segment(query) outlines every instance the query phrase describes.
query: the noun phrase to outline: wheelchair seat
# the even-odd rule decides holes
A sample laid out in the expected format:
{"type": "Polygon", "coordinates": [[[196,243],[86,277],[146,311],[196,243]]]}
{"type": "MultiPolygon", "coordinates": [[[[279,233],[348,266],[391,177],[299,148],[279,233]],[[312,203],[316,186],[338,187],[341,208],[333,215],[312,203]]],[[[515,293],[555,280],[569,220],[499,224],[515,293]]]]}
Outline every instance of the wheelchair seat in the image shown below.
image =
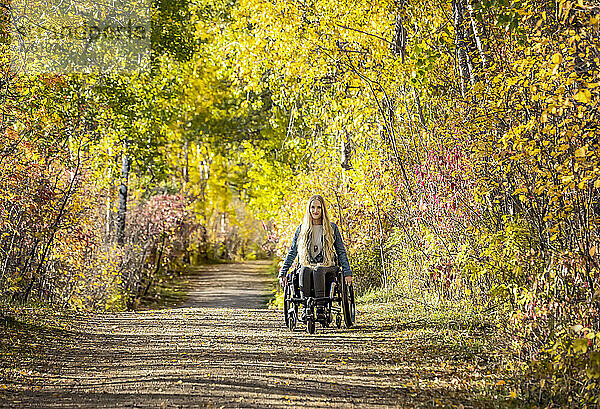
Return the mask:
{"type": "MultiPolygon", "coordinates": [[[[294,295],[296,297],[300,297],[300,270],[301,266],[297,263],[296,266],[290,269],[287,274],[286,279],[289,282],[293,283],[294,295]]],[[[336,280],[341,271],[341,266],[335,266],[339,269],[334,273],[327,273],[325,276],[325,295],[326,297],[330,295],[332,285],[336,280]]],[[[314,289],[314,285],[311,286],[308,296],[315,297],[314,289]]],[[[311,282],[312,285],[312,279],[311,282]]]]}

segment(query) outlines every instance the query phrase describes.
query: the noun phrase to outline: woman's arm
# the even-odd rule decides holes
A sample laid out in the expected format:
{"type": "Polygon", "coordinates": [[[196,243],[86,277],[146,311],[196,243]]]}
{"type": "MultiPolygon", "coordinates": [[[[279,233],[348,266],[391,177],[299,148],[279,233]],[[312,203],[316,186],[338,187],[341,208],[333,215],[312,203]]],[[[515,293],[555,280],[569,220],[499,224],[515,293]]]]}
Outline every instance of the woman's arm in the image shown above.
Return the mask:
{"type": "Polygon", "coordinates": [[[337,255],[339,263],[342,269],[343,274],[345,277],[352,276],[352,272],[347,256],[346,250],[339,230],[336,224],[332,222],[332,226],[334,231],[334,245],[337,255]]]}
{"type": "Polygon", "coordinates": [[[290,248],[285,258],[282,266],[279,272],[278,276],[279,278],[284,277],[290,268],[297,255],[297,242],[301,229],[301,225],[299,225],[295,232],[293,240],[290,248]]]}

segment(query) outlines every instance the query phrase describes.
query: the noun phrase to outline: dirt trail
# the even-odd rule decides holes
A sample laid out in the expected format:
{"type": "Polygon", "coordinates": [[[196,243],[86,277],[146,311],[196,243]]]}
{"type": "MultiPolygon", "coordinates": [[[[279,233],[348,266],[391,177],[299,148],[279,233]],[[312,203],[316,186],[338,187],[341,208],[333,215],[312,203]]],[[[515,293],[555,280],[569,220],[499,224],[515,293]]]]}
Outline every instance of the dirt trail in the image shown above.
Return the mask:
{"type": "Polygon", "coordinates": [[[0,407],[80,408],[93,407],[256,407],[260,408],[281,407],[381,407],[446,406],[482,407],[482,402],[468,404],[470,396],[451,380],[470,376],[442,365],[447,356],[424,353],[418,337],[372,322],[362,322],[359,315],[356,328],[348,329],[318,328],[314,336],[299,329],[291,333],[283,325],[282,312],[265,309],[268,279],[260,272],[265,270],[266,263],[255,262],[234,265],[217,265],[202,267],[191,277],[192,287],[189,298],[176,308],[160,310],[97,315],[78,319],[69,331],[49,331],[28,341],[34,344],[35,360],[20,363],[20,377],[10,380],[0,393],[0,407]]]}

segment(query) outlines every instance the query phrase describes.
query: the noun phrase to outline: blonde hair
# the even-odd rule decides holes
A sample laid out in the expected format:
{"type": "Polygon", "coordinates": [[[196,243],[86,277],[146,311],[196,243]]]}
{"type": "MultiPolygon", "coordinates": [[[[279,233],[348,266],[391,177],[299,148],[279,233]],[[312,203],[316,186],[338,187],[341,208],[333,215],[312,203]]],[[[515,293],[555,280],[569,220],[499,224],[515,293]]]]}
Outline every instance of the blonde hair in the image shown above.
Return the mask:
{"type": "Polygon", "coordinates": [[[318,263],[327,266],[335,266],[334,234],[323,197],[319,195],[313,195],[308,201],[299,236],[298,245],[298,257],[301,265],[306,266],[311,265],[308,250],[312,235],[313,229],[313,222],[310,213],[310,208],[311,204],[314,200],[318,200],[321,204],[322,210],[323,240],[323,263],[318,263]]]}

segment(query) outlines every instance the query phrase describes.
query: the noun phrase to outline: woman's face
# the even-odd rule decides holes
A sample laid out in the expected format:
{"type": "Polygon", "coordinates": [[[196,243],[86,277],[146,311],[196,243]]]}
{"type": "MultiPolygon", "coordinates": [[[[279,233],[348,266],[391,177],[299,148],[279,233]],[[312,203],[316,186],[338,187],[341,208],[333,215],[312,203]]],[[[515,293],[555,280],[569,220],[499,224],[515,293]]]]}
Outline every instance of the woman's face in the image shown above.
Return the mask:
{"type": "Polygon", "coordinates": [[[313,222],[317,222],[321,221],[322,213],[322,206],[320,202],[321,201],[315,199],[315,200],[311,201],[310,206],[310,214],[313,220],[313,222]]]}

